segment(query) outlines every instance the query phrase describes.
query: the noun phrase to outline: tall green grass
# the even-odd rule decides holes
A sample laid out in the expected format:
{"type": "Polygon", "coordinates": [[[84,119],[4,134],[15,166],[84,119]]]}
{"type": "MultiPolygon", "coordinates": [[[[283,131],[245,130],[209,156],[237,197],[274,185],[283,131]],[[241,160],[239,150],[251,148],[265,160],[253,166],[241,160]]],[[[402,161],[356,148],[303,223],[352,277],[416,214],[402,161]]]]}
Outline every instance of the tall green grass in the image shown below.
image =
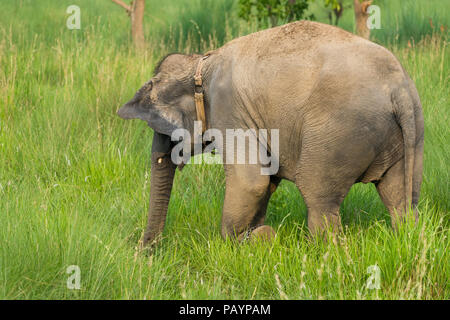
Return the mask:
{"type": "Polygon", "coordinates": [[[431,36],[434,32],[448,36],[450,17],[450,1],[430,0],[425,1],[407,0],[397,1],[383,0],[373,1],[380,6],[381,12],[381,29],[372,31],[372,37],[377,41],[385,44],[400,43],[405,44],[409,42],[415,42],[420,41],[426,35],[431,36]]]}
{"type": "MultiPolygon", "coordinates": [[[[150,257],[138,252],[137,244],[145,226],[149,195],[151,131],[140,121],[122,121],[114,113],[150,76],[156,62],[163,53],[176,49],[189,52],[213,47],[247,29],[241,26],[227,33],[206,37],[207,32],[220,29],[220,25],[210,25],[198,40],[192,39],[189,22],[173,33],[184,36],[171,41],[166,31],[195,14],[208,20],[208,14],[188,10],[186,0],[159,8],[156,1],[148,1],[146,21],[148,46],[144,52],[135,52],[129,47],[128,18],[122,9],[108,1],[22,1],[1,1],[0,11],[0,298],[9,299],[143,299],[182,298],[205,299],[227,298],[314,299],[450,299],[449,282],[449,153],[448,149],[449,67],[447,40],[440,32],[406,46],[394,42],[391,47],[417,84],[425,113],[425,169],[419,225],[405,224],[397,234],[392,232],[388,214],[371,185],[355,185],[340,208],[345,229],[338,243],[308,240],[306,225],[306,209],[297,190],[291,183],[283,182],[270,201],[267,222],[278,231],[275,241],[269,244],[235,244],[220,237],[220,221],[224,190],[224,176],[221,166],[189,165],[176,175],[163,242],[150,257]],[[65,28],[65,9],[70,4],[79,4],[82,11],[82,29],[71,31],[65,28]],[[81,290],[68,290],[66,269],[70,264],[81,267],[81,290]],[[381,289],[367,289],[367,267],[378,265],[381,271],[381,289]],[[166,22],[155,23],[158,16],[166,22]],[[176,16],[185,11],[187,16],[176,16]]],[[[224,15],[234,27],[242,23],[224,15]]]]}
{"type": "MultiPolygon", "coordinates": [[[[415,42],[419,41],[425,36],[429,36],[435,33],[443,33],[448,36],[448,30],[450,19],[450,2],[438,0],[376,0],[372,3],[380,7],[380,29],[373,29],[371,32],[371,39],[382,44],[388,45],[397,44],[405,45],[409,42],[415,42]]],[[[343,14],[339,22],[338,26],[351,32],[354,32],[354,13],[352,0],[343,0],[344,9],[343,14]]],[[[311,3],[309,14],[313,13],[319,21],[329,23],[328,16],[329,9],[324,9],[322,1],[315,1],[311,3]]]]}

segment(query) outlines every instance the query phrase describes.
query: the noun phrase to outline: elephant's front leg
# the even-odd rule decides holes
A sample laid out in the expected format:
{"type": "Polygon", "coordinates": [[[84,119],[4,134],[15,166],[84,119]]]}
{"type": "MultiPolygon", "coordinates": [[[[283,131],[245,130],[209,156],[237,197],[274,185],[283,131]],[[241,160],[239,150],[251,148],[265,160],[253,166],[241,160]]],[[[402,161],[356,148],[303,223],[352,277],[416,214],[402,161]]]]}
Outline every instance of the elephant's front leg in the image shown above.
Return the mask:
{"type": "MultiPolygon", "coordinates": [[[[267,204],[271,194],[271,181],[270,176],[260,174],[260,165],[225,165],[226,181],[226,187],[222,220],[222,235],[225,239],[226,237],[236,238],[241,241],[252,238],[261,238],[270,239],[274,237],[274,232],[272,228],[263,224],[266,212],[267,204]]],[[[274,186],[272,181],[272,191],[274,191],[274,186]]]]}

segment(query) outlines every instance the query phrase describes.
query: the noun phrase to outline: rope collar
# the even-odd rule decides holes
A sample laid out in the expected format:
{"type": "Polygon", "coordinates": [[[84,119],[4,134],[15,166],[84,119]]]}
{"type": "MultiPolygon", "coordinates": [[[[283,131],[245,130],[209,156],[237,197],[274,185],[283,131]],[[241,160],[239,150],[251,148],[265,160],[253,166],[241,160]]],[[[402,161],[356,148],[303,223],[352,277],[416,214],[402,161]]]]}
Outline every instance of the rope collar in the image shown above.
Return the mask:
{"type": "Polygon", "coordinates": [[[202,125],[202,135],[206,130],[206,120],[204,102],[204,92],[202,74],[202,69],[204,61],[210,56],[210,53],[206,53],[199,61],[197,65],[196,71],[194,77],[195,82],[194,95],[195,104],[197,117],[197,121],[201,121],[202,125]]]}

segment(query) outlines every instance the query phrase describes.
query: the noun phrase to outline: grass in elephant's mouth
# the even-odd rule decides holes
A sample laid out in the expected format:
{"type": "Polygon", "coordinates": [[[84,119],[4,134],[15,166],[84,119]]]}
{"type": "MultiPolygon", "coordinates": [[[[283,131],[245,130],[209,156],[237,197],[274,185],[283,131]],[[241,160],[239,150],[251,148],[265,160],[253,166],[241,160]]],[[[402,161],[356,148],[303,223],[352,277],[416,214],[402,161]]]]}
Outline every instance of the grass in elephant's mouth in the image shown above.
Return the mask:
{"type": "Polygon", "coordinates": [[[270,202],[267,220],[279,233],[273,243],[236,245],[220,237],[220,217],[224,191],[223,172],[220,166],[188,166],[176,176],[163,242],[150,257],[136,253],[136,246],[145,225],[148,204],[150,132],[142,122],[122,122],[115,114],[117,107],[129,98],[140,85],[148,79],[156,60],[151,52],[136,55],[88,31],[83,39],[71,38],[66,41],[44,39],[45,35],[30,37],[24,30],[0,30],[0,86],[0,298],[66,299],[71,298],[96,299],[140,298],[245,299],[318,299],[449,299],[449,180],[449,66],[447,42],[439,36],[429,38],[411,48],[392,48],[417,85],[424,109],[426,130],[424,183],[420,206],[420,221],[418,225],[406,224],[396,233],[391,232],[389,216],[371,185],[355,185],[340,208],[345,229],[339,243],[307,240],[306,209],[297,190],[291,183],[283,182],[270,202]],[[69,290],[66,285],[69,265],[78,265],[81,271],[81,290],[69,290]],[[373,264],[379,267],[380,289],[373,289],[369,277],[374,273],[373,264]],[[92,39],[97,39],[102,45],[92,45],[92,39]]]}

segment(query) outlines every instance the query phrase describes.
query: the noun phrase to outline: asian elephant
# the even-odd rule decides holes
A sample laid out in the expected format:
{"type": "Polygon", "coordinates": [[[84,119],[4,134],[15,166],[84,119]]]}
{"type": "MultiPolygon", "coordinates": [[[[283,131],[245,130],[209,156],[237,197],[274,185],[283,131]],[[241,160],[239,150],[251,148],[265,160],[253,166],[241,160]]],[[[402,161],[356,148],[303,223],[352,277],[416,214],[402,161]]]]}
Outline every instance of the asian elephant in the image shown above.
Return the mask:
{"type": "MultiPolygon", "coordinates": [[[[417,219],[416,207],[418,203],[422,178],[424,134],[424,123],[421,104],[415,85],[394,55],[381,46],[333,26],[309,21],[298,21],[238,38],[205,55],[172,54],[165,57],[155,69],[153,77],[135,94],[134,98],[119,109],[118,115],[125,119],[143,119],[154,131],[152,150],[150,198],[148,224],[143,241],[147,243],[154,241],[163,230],[176,166],[171,159],[171,151],[175,144],[170,138],[174,130],[182,128],[193,134],[195,122],[199,117],[195,91],[200,87],[196,80],[200,74],[205,129],[214,128],[223,132],[230,128],[279,130],[277,158],[279,169],[275,174],[267,175],[261,173],[262,163],[224,164],[226,186],[222,220],[222,236],[240,239],[273,235],[273,229],[263,224],[269,199],[282,178],[295,183],[304,199],[308,210],[308,227],[313,234],[321,233],[326,227],[338,231],[341,227],[339,211],[340,205],[352,185],[359,182],[374,183],[383,202],[390,212],[394,230],[412,206],[417,219]]],[[[266,152],[271,153],[273,141],[268,136],[266,152]]],[[[223,154],[229,151],[224,147],[223,154]]]]}

